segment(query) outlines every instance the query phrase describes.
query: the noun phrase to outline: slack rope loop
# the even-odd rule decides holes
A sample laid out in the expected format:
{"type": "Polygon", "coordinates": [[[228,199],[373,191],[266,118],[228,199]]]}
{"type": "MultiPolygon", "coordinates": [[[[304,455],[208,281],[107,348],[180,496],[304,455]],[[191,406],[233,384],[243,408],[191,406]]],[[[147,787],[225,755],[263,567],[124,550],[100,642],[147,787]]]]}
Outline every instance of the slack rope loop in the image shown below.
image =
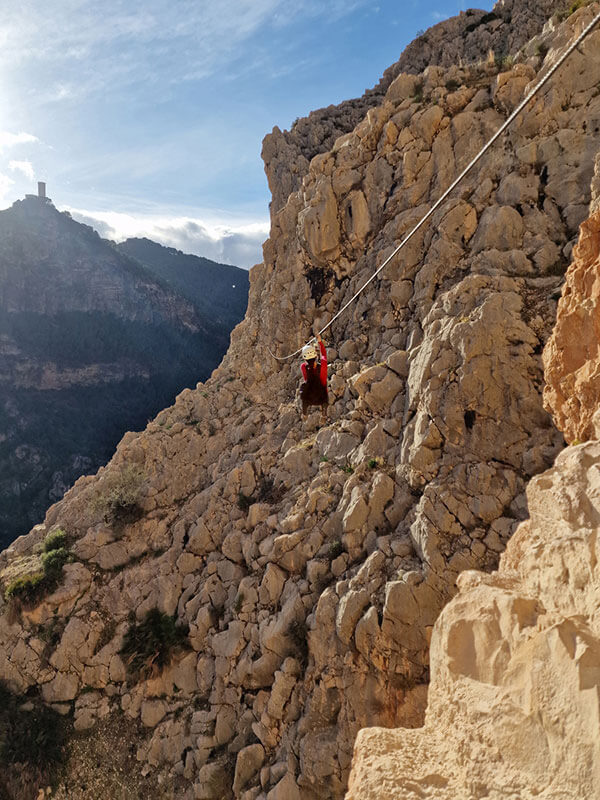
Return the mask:
{"type": "MultiPolygon", "coordinates": [[[[318,333],[319,336],[330,327],[399,252],[440,206],[448,196],[503,133],[564,62],[573,51],[586,37],[600,20],[600,13],[598,13],[560,58],[539,82],[535,85],[498,130],[429,210],[406,236],[396,248],[335,315],[318,333]]],[[[304,345],[294,352],[282,357],[276,355],[267,347],[268,351],[272,357],[279,361],[284,361],[301,353],[304,345]]],[[[317,341],[315,336],[305,344],[309,344],[317,341]]]]}

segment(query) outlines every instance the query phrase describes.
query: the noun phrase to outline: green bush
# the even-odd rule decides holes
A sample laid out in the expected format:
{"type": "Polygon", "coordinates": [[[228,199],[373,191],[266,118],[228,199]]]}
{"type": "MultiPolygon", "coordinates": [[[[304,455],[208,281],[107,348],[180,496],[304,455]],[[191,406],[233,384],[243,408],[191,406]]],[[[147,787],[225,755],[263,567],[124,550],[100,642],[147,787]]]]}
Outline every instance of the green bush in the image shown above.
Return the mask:
{"type": "Polygon", "coordinates": [[[343,546],[341,540],[336,540],[330,543],[328,551],[330,560],[333,561],[342,554],[343,550],[343,546]]]}
{"type": "Polygon", "coordinates": [[[159,609],[155,608],[148,611],[142,622],[133,622],[127,632],[120,653],[123,657],[130,677],[136,680],[149,678],[158,673],[161,669],[169,664],[176,651],[188,646],[187,638],[189,630],[187,625],[177,623],[176,618],[163,613],[159,609]]]}
{"type": "Polygon", "coordinates": [[[5,590],[5,600],[19,600],[25,605],[32,605],[40,601],[47,592],[46,577],[42,571],[17,578],[9,583],[5,590]]]}
{"type": "Polygon", "coordinates": [[[591,0],[575,0],[568,9],[557,13],[556,16],[559,21],[563,21],[579,9],[586,6],[590,4],[591,0]]]}
{"type": "Polygon", "coordinates": [[[16,601],[27,607],[34,606],[58,586],[62,573],[62,569],[65,564],[72,560],[72,555],[66,548],[62,547],[42,553],[41,558],[41,571],[21,576],[10,582],[5,589],[5,599],[16,601]]]}
{"type": "Polygon", "coordinates": [[[136,465],[127,465],[119,471],[114,471],[108,474],[92,503],[92,511],[101,513],[105,521],[109,524],[122,524],[135,521],[141,514],[139,503],[144,476],[143,472],[136,465]]]}
{"type": "Polygon", "coordinates": [[[47,579],[52,580],[58,579],[62,573],[62,567],[72,559],[70,552],[64,547],[51,550],[42,554],[41,560],[44,573],[47,579]]]}
{"type": "Polygon", "coordinates": [[[67,543],[68,539],[66,532],[62,529],[58,529],[53,531],[46,536],[43,543],[43,549],[45,553],[65,547],[67,543]]]}

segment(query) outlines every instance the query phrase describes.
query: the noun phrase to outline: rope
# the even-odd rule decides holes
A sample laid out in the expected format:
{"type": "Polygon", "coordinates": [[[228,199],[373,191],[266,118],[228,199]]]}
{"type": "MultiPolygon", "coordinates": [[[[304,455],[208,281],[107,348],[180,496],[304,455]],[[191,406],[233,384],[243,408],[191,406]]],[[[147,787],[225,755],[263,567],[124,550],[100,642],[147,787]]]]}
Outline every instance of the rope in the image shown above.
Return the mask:
{"type": "MultiPolygon", "coordinates": [[[[550,78],[560,67],[572,52],[586,37],[600,20],[600,12],[594,18],[547,73],[532,89],[492,137],[429,210],[413,228],[396,248],[335,315],[318,333],[319,336],[330,327],[399,252],[440,206],[447,197],[503,133],[550,78]]],[[[285,356],[277,356],[267,347],[268,351],[272,357],[279,361],[284,361],[301,353],[303,347],[285,356]]],[[[307,345],[316,341],[316,336],[308,340],[307,345]]]]}

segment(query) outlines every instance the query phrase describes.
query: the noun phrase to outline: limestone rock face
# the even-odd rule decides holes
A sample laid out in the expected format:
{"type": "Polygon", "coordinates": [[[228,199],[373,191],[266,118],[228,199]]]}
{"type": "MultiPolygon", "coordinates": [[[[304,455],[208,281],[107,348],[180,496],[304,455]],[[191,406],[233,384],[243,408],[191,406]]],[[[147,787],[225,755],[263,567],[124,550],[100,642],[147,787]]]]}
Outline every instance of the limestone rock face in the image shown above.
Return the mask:
{"type": "MultiPolygon", "coordinates": [[[[0,608],[0,676],[18,690],[47,685],[50,696],[78,693],[75,704],[82,729],[106,712],[143,722],[147,734],[136,751],[142,769],[165,788],[177,784],[180,797],[266,800],[341,800],[346,790],[356,733],[367,725],[415,727],[423,724],[433,626],[465,569],[494,570],[510,536],[528,512],[525,488],[531,477],[549,468],[563,441],[542,405],[541,351],[554,323],[561,266],[590,203],[597,142],[590,120],[600,113],[600,99],[587,77],[600,69],[597,33],[575,54],[572,66],[527,112],[475,172],[334,324],[328,336],[330,371],[328,421],[319,428],[318,412],[301,421],[295,403],[300,368],[296,360],[276,362],[268,354],[291,354],[348,301],[501,124],[516,94],[541,68],[539,55],[499,73],[496,64],[427,68],[416,97],[414,75],[395,78],[384,99],[325,151],[316,155],[282,207],[273,206],[271,237],[264,245],[265,262],[252,269],[248,314],[232,334],[229,352],[207,382],[184,392],[142,432],[125,436],[108,467],[81,481],[48,513],[44,525],[0,555],[0,580],[5,583],[38,561],[43,536],[58,525],[68,532],[78,563],[65,566],[68,591],[50,596],[33,608],[0,608]],[[131,623],[155,607],[189,626],[188,641],[160,673],[141,680],[128,679],[120,648],[131,623]],[[113,524],[97,509],[132,467],[141,477],[135,517],[113,524]],[[106,704],[82,705],[91,688],[106,704]],[[37,640],[43,634],[56,643],[47,653],[37,640]]],[[[548,34],[548,59],[580,30],[594,10],[584,7],[548,34]]],[[[519,600],[515,642],[530,618],[519,600]]],[[[438,779],[433,771],[426,791],[434,797],[438,779]]],[[[503,626],[512,612],[508,600],[501,608],[503,626]]],[[[508,656],[501,651],[496,669],[500,672],[508,656]]],[[[477,657],[475,676],[488,672],[477,657]]]]}
{"type": "Polygon", "coordinates": [[[434,628],[431,649],[431,680],[425,726],[419,730],[365,729],[358,734],[347,800],[411,800],[432,795],[438,800],[500,800],[507,797],[590,798],[597,796],[600,776],[598,693],[600,686],[600,631],[596,611],[600,597],[600,573],[596,557],[600,527],[600,480],[596,466],[600,457],[599,441],[563,450],[552,469],[531,481],[527,491],[530,519],[520,525],[501,559],[499,571],[488,575],[467,570],[458,578],[459,594],[443,611],[434,628]]]}
{"type": "Polygon", "coordinates": [[[469,9],[452,18],[430,28],[411,43],[404,51],[396,67],[402,72],[420,72],[428,66],[437,65],[447,68],[458,63],[476,61],[488,57],[490,52],[497,58],[502,58],[511,53],[515,53],[539,33],[552,14],[562,10],[571,4],[554,0],[541,0],[535,4],[523,3],[518,0],[498,0],[491,13],[476,9],[469,9]]]}
{"type": "Polygon", "coordinates": [[[600,401],[600,211],[596,211],[581,227],[580,239],[573,252],[573,260],[566,273],[566,279],[558,306],[556,327],[544,351],[546,385],[544,389],[544,403],[555,419],[557,426],[563,431],[567,442],[582,441],[600,437],[600,430],[595,428],[593,418],[600,401]]]}
{"type": "MultiPolygon", "coordinates": [[[[308,117],[298,119],[289,131],[282,131],[277,127],[264,139],[262,152],[267,178],[272,195],[271,212],[276,213],[282,209],[291,193],[298,190],[313,157],[331,149],[336,139],[352,131],[369,110],[378,106],[388,91],[398,92],[401,86],[410,91],[405,97],[414,96],[419,82],[414,76],[433,66],[441,66],[445,72],[456,66],[485,60],[489,58],[501,60],[509,54],[514,54],[542,32],[542,28],[552,15],[571,5],[569,0],[542,0],[534,3],[517,0],[499,0],[491,13],[476,9],[470,9],[433,26],[416,38],[404,51],[397,62],[388,68],[377,85],[358,98],[311,112],[308,117]],[[391,89],[392,82],[396,82],[395,89],[391,89]]],[[[452,75],[448,75],[447,80],[456,80],[452,75]]],[[[530,55],[536,52],[533,44],[530,55]]]]}

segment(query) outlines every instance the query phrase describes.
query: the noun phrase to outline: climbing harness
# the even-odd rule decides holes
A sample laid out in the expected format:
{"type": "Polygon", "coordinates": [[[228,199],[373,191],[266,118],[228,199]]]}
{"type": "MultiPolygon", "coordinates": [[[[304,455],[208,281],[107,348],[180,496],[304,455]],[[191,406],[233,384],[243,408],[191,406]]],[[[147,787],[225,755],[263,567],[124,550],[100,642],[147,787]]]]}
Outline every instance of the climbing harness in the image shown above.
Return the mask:
{"type": "MultiPolygon", "coordinates": [[[[384,261],[381,265],[363,284],[335,315],[316,335],[320,335],[330,327],[399,252],[440,206],[448,196],[503,133],[564,62],[573,51],[586,37],[600,20],[599,12],[540,81],[533,88],[501,126],[498,130],[429,210],[412,229],[395,249],[384,261]]],[[[267,346],[267,349],[272,357],[279,361],[284,361],[302,353],[303,347],[285,356],[276,356],[267,346]]],[[[315,335],[307,344],[317,341],[315,335]]]]}

